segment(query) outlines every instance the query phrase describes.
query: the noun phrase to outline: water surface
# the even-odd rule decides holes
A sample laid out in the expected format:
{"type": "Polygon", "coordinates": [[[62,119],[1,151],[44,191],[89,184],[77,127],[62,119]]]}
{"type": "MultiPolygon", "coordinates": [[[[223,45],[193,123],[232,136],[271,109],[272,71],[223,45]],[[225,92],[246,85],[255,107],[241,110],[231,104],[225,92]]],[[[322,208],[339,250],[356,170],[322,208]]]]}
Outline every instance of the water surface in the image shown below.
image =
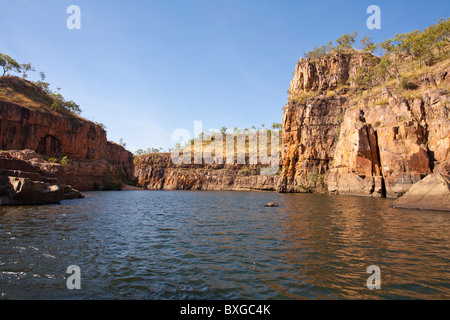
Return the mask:
{"type": "Polygon", "coordinates": [[[392,200],[356,197],[304,194],[281,194],[270,192],[131,191],[127,192],[87,192],[85,199],[63,201],[61,205],[0,208],[0,294],[7,299],[450,299],[450,214],[443,212],[392,209],[392,200]],[[81,290],[68,290],[66,268],[75,264],[81,268],[81,290]],[[369,290],[366,285],[370,264],[381,267],[381,290],[369,290]],[[277,208],[267,208],[263,205],[274,200],[281,205],[277,208]]]}

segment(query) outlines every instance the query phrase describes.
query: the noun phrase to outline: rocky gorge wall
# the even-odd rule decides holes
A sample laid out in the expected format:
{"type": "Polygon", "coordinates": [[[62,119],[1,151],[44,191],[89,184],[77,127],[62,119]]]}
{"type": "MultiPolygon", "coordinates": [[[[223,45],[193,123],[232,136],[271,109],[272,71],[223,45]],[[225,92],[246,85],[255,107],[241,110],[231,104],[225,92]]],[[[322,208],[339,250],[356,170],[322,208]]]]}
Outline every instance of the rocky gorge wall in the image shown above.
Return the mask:
{"type": "Polygon", "coordinates": [[[104,184],[104,173],[121,171],[120,175],[126,179],[131,179],[133,175],[133,155],[121,146],[107,141],[106,131],[99,125],[76,116],[69,117],[46,109],[38,102],[46,97],[41,89],[33,83],[16,77],[0,77],[0,89],[10,93],[0,100],[0,150],[23,150],[27,149],[35,151],[42,156],[60,158],[66,155],[68,159],[65,167],[64,176],[58,177],[78,190],[92,190],[97,186],[104,184]]]}
{"type": "Polygon", "coordinates": [[[211,165],[201,164],[177,165],[173,163],[170,153],[156,153],[137,156],[135,158],[135,176],[138,180],[138,185],[146,189],[155,190],[261,190],[272,191],[276,190],[279,180],[279,175],[260,175],[260,165],[211,165]]]}
{"type": "Polygon", "coordinates": [[[317,61],[302,59],[298,62],[290,85],[289,99],[284,111],[283,120],[283,169],[278,188],[279,192],[302,192],[309,191],[396,198],[408,191],[412,185],[427,175],[434,173],[449,174],[450,168],[449,150],[450,146],[450,101],[447,89],[450,81],[449,68],[439,69],[434,73],[421,74],[417,79],[418,89],[413,96],[405,96],[388,86],[381,88],[372,95],[356,99],[352,81],[359,69],[378,59],[367,53],[337,54],[328,54],[317,61]]]}
{"type": "Polygon", "coordinates": [[[175,165],[169,153],[146,154],[135,157],[121,146],[107,141],[106,132],[101,126],[78,117],[68,117],[39,107],[40,88],[32,83],[15,77],[0,77],[0,148],[8,152],[0,154],[0,194],[6,203],[13,198],[20,198],[21,187],[25,185],[33,186],[41,195],[76,194],[66,185],[82,191],[109,185],[115,186],[125,180],[136,179],[139,186],[151,190],[276,190],[280,192],[315,192],[397,198],[403,195],[415,184],[428,175],[440,174],[444,177],[435,181],[447,181],[450,169],[450,102],[448,91],[450,87],[449,63],[436,67],[433,72],[424,73],[415,78],[418,89],[405,94],[388,85],[374,89],[364,96],[353,80],[360,70],[376,63],[378,58],[366,53],[328,54],[319,60],[299,59],[289,90],[289,98],[283,114],[281,175],[260,175],[261,165],[175,165]],[[12,88],[23,96],[17,102],[3,93],[5,88],[12,88]],[[46,158],[68,156],[64,164],[47,165],[46,158]]]}

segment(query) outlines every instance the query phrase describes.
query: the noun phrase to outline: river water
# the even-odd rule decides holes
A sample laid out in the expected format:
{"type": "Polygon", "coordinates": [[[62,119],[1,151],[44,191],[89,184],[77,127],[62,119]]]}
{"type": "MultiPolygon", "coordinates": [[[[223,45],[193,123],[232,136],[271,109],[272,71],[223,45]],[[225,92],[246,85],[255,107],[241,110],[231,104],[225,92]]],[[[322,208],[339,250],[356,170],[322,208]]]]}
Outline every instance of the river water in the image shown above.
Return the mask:
{"type": "Polygon", "coordinates": [[[129,191],[125,192],[87,192],[85,199],[67,200],[58,205],[0,208],[0,294],[2,299],[450,299],[450,213],[442,212],[392,209],[392,200],[357,197],[308,194],[280,194],[272,192],[129,191]],[[69,290],[65,282],[70,275],[66,270],[71,264],[80,267],[81,290],[69,290]],[[377,265],[381,271],[381,289],[369,290],[367,286],[367,267],[377,265]],[[267,208],[265,203],[276,201],[281,207],[267,208]]]}

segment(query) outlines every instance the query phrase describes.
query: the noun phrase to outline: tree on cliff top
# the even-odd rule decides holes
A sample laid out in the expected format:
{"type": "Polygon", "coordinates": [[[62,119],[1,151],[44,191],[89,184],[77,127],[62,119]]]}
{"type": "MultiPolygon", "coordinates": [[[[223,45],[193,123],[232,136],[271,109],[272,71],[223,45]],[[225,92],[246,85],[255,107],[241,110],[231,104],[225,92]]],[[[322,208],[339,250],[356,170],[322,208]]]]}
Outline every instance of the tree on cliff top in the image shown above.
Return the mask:
{"type": "Polygon", "coordinates": [[[334,48],[332,40],[328,44],[319,47],[315,46],[312,51],[308,51],[308,52],[303,54],[305,58],[316,59],[321,58],[321,57],[334,51],[341,52],[347,52],[352,49],[358,34],[356,31],[351,34],[347,33],[340,37],[336,41],[338,45],[334,48]]]}
{"type": "Polygon", "coordinates": [[[35,71],[35,68],[32,67],[31,63],[26,63],[28,64],[22,64],[20,65],[22,72],[22,76],[25,80],[28,76],[28,72],[31,71],[35,71]]]}
{"type": "Polygon", "coordinates": [[[371,37],[368,35],[367,35],[361,39],[360,42],[362,44],[362,48],[363,50],[373,54],[376,49],[377,49],[378,45],[373,42],[371,37]]]}
{"type": "Polygon", "coordinates": [[[7,55],[0,53],[0,65],[3,69],[3,75],[1,76],[5,76],[7,72],[12,71],[19,73],[21,72],[21,65],[14,59],[7,55]]]}
{"type": "Polygon", "coordinates": [[[432,44],[437,48],[439,56],[446,53],[446,48],[450,43],[450,18],[446,19],[439,19],[437,24],[432,25],[425,30],[426,33],[428,33],[432,44]]]}
{"type": "MultiPolygon", "coordinates": [[[[407,33],[397,34],[392,38],[377,44],[373,42],[370,36],[366,36],[359,41],[362,45],[362,50],[373,54],[378,49],[380,49],[379,62],[375,63],[371,60],[368,66],[360,68],[353,81],[356,85],[368,88],[372,87],[378,83],[386,81],[392,78],[395,78],[399,87],[404,89],[408,87],[408,83],[404,76],[407,71],[405,66],[413,70],[417,67],[421,68],[424,64],[428,66],[433,64],[447,54],[450,43],[450,18],[439,19],[437,23],[423,30],[417,30],[407,33]],[[412,62],[417,61],[418,66],[413,63],[407,64],[408,59],[412,62]],[[439,58],[435,58],[435,54],[439,54],[439,58]]],[[[316,47],[311,51],[304,54],[305,58],[318,59],[327,54],[333,52],[349,52],[353,47],[358,32],[347,33],[337,39],[337,46],[333,48],[331,41],[327,46],[316,47]]]]}
{"type": "Polygon", "coordinates": [[[340,37],[336,40],[337,44],[336,50],[339,52],[344,52],[348,51],[352,49],[355,42],[355,40],[358,34],[355,30],[352,34],[348,33],[347,33],[340,37]]]}
{"type": "MultiPolygon", "coordinates": [[[[55,111],[61,114],[72,116],[75,114],[79,115],[82,111],[79,105],[74,102],[70,100],[68,101],[58,92],[53,92],[50,88],[49,83],[45,82],[45,74],[42,72],[40,72],[41,81],[32,82],[40,87],[46,96],[46,106],[55,111]]],[[[35,71],[35,69],[30,63],[20,64],[14,59],[6,54],[0,53],[0,65],[3,69],[3,76],[7,75],[8,72],[11,71],[18,73],[22,73],[22,77],[26,79],[29,71],[35,71]]]]}

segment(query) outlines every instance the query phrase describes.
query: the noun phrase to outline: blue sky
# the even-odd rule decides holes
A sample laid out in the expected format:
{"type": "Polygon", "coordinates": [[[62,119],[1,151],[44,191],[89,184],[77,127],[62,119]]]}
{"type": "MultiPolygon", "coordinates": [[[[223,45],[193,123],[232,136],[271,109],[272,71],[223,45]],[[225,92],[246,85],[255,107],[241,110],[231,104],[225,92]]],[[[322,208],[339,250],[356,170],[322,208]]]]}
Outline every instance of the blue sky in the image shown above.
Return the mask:
{"type": "MultiPolygon", "coordinates": [[[[172,147],[171,134],[176,128],[185,128],[193,133],[194,120],[203,120],[203,129],[226,127],[230,128],[269,125],[282,120],[282,108],[287,100],[287,91],[295,65],[304,52],[333,40],[348,32],[358,31],[360,36],[371,35],[377,43],[399,33],[424,28],[442,18],[450,17],[450,1],[335,1],[195,0],[184,1],[164,0],[135,0],[131,1],[81,0],[2,0],[0,15],[0,52],[10,55],[21,63],[30,62],[40,71],[44,71],[52,89],[61,88],[61,92],[67,99],[76,101],[83,110],[82,117],[106,124],[109,140],[118,141],[122,138],[130,151],[152,147],[172,147]],[[381,8],[381,30],[370,30],[366,28],[367,7],[374,4],[381,8]],[[67,7],[74,4],[81,8],[81,30],[70,30],[66,27],[67,7]]],[[[30,79],[37,80],[37,71],[30,79]]]]}

